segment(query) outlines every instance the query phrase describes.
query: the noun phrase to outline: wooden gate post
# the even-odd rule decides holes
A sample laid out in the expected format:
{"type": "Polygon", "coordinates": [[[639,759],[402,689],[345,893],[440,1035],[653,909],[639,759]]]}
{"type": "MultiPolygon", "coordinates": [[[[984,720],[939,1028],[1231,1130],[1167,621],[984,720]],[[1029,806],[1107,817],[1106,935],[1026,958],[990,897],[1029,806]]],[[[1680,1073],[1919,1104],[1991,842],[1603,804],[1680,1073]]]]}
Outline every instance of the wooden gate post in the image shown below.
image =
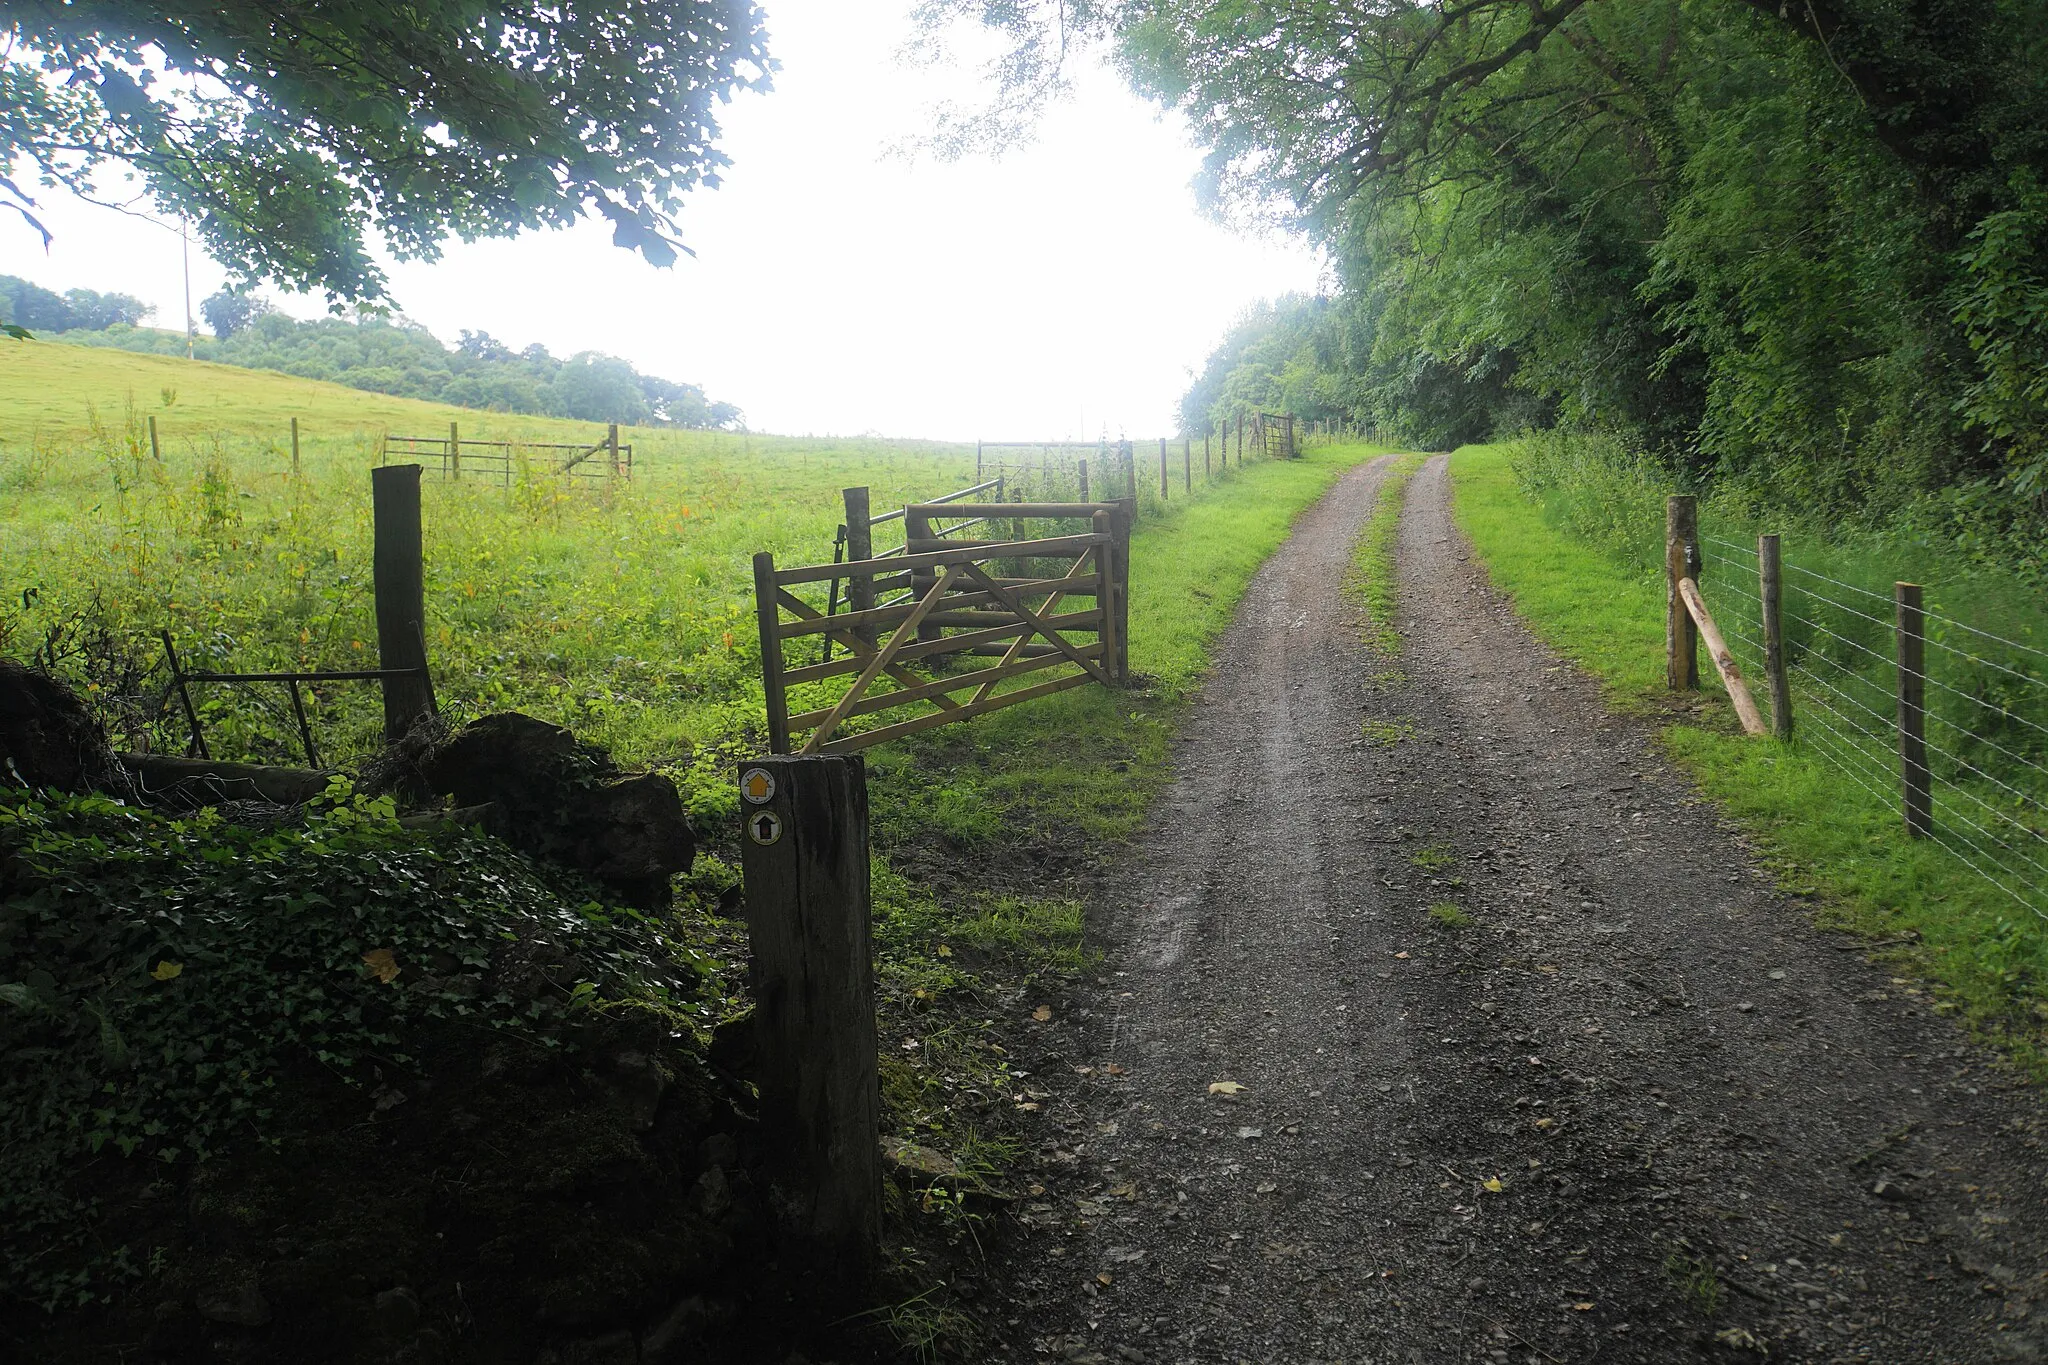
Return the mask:
{"type": "MultiPolygon", "coordinates": [[[[930,547],[919,542],[930,542],[933,538],[929,515],[921,511],[905,511],[906,553],[915,554],[930,547]]],[[[931,567],[911,570],[911,584],[914,601],[920,601],[936,589],[939,573],[931,567]]],[[[941,638],[943,631],[938,625],[921,622],[916,629],[919,642],[932,641],[941,638]]]]}
{"type": "Polygon", "coordinates": [[[1667,588],[1667,688],[1673,691],[1697,690],[1700,684],[1697,651],[1698,633],[1679,590],[1680,579],[1698,576],[1699,559],[1696,499],[1690,495],[1672,495],[1667,498],[1666,555],[1667,588]]]}
{"type": "MultiPolygon", "coordinates": [[[[861,561],[873,558],[870,490],[864,486],[844,488],[842,492],[846,532],[846,552],[848,560],[861,561]]],[[[847,580],[846,599],[849,610],[857,612],[873,609],[876,597],[873,577],[851,577],[847,580]]],[[[872,626],[863,626],[856,629],[862,640],[872,646],[877,635],[872,626]]]]}
{"type": "Polygon", "coordinates": [[[373,594],[380,669],[417,669],[419,673],[381,679],[387,742],[395,742],[407,734],[418,720],[435,713],[432,692],[425,674],[423,547],[419,464],[384,465],[371,470],[373,501],[373,594]]]}
{"type": "Polygon", "coordinates": [[[1758,547],[1761,611],[1765,650],[1765,665],[1771,696],[1773,735],[1781,741],[1790,740],[1793,732],[1793,717],[1788,670],[1783,648],[1782,625],[1781,548],[1778,534],[1759,535],[1758,547]]]}
{"type": "Polygon", "coordinates": [[[1901,582],[1895,584],[1897,655],[1897,721],[1904,823],[1910,836],[1921,839],[1931,835],[1931,776],[1927,761],[1925,734],[1924,612],[1920,585],[1901,582]]]}
{"type": "Polygon", "coordinates": [[[797,1258],[828,1274],[812,1282],[814,1289],[843,1303],[858,1303],[878,1263],[882,1225],[882,1175],[879,1148],[879,1089],[872,973],[868,797],[863,764],[858,756],[773,756],[741,765],[741,842],[757,1052],[760,1120],[780,1209],[797,1258]]]}
{"type": "Polygon", "coordinates": [[[1134,498],[1113,504],[1111,533],[1114,541],[1114,584],[1104,586],[1111,595],[1105,604],[1114,611],[1116,656],[1107,669],[1117,682],[1129,681],[1128,623],[1132,528],[1135,520],[1136,503],[1134,498]]]}
{"type": "Polygon", "coordinates": [[[620,460],[619,428],[617,423],[608,423],[607,442],[610,477],[616,479],[621,473],[620,460]]]}

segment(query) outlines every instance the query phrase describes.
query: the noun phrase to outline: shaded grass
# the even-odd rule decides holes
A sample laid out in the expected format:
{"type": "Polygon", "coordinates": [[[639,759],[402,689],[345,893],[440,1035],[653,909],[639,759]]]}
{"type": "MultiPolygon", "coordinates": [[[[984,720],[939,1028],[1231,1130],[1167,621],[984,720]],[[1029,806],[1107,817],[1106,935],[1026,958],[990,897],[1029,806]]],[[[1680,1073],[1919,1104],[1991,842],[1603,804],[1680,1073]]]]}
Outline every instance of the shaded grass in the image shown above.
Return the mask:
{"type": "MultiPolygon", "coordinates": [[[[1824,924],[1884,939],[1917,936],[1917,945],[1894,949],[1900,960],[1935,980],[1939,1011],[1959,1011],[2037,1076],[2048,1076],[2048,939],[2040,922],[1937,845],[1906,839],[1891,799],[1848,782],[1810,746],[1740,738],[1716,680],[1710,680],[1707,705],[1695,719],[1664,725],[1661,742],[1700,787],[1758,838],[1767,863],[1789,891],[1820,897],[1818,916],[1824,924]]],[[[1452,458],[1457,523],[1472,541],[1496,586],[1507,593],[1541,639],[1600,681],[1610,706],[1643,715],[1668,717],[1673,707],[1663,679],[1663,584],[1651,575],[1552,524],[1518,486],[1502,448],[1472,447],[1452,458]]]]}

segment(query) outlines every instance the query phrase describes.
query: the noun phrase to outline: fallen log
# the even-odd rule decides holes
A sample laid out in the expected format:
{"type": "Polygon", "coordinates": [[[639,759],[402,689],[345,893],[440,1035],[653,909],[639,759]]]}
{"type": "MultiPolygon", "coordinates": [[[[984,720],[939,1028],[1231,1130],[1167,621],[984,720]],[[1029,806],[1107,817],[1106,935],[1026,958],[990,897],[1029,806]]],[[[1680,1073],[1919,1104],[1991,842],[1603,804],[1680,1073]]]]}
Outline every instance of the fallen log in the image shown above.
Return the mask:
{"type": "Polygon", "coordinates": [[[149,754],[120,754],[120,763],[133,778],[141,797],[151,806],[190,810],[232,803],[254,803],[282,807],[301,807],[324,793],[333,773],[309,769],[274,767],[149,754]]]}

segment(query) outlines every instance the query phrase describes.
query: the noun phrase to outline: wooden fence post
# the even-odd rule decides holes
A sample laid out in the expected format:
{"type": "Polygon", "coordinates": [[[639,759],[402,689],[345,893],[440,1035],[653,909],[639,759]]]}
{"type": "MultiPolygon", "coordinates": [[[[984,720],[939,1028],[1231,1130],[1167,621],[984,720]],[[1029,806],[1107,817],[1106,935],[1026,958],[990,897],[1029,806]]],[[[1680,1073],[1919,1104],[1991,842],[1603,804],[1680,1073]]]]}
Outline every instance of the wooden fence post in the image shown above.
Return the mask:
{"type": "Polygon", "coordinates": [[[387,742],[396,742],[435,710],[430,684],[425,675],[423,545],[419,464],[377,466],[371,471],[373,499],[373,594],[380,669],[417,669],[420,673],[381,678],[387,742]]]}
{"type": "Polygon", "coordinates": [[[295,478],[300,474],[301,466],[299,418],[293,416],[290,420],[291,463],[292,474],[295,478]]]}
{"type": "Polygon", "coordinates": [[[1773,736],[1781,741],[1790,740],[1793,732],[1793,717],[1788,670],[1783,648],[1782,627],[1781,547],[1778,534],[1759,535],[1758,547],[1761,611],[1765,650],[1765,667],[1770,688],[1773,736]]]}
{"type": "Polygon", "coordinates": [[[147,422],[151,455],[153,461],[160,463],[161,459],[158,432],[157,417],[153,414],[148,417],[147,422]]]}
{"type": "Polygon", "coordinates": [[[1078,485],[1079,501],[1084,502],[1090,501],[1089,465],[1086,456],[1077,457],[1078,485]]]}
{"type": "Polygon", "coordinates": [[[1212,430],[1205,427],[1204,464],[1205,481],[1213,477],[1211,446],[1212,430]]]}
{"type": "Polygon", "coordinates": [[[1167,439],[1162,436],[1159,440],[1160,484],[1162,501],[1169,497],[1169,484],[1167,439]]]}
{"type": "Polygon", "coordinates": [[[1126,501],[1135,509],[1137,497],[1137,486],[1134,447],[1130,441],[1120,442],[1119,455],[1123,466],[1124,480],[1126,487],[1126,501]]]}
{"type": "Polygon", "coordinates": [[[1237,416],[1237,449],[1238,461],[1241,469],[1244,459],[1245,429],[1245,417],[1241,411],[1237,416]]]}
{"type": "Polygon", "coordinates": [[[764,550],[753,557],[757,620],[770,748],[775,754],[787,754],[790,748],[784,680],[785,667],[781,645],[780,622],[773,554],[764,550]]]}
{"type": "Polygon", "coordinates": [[[460,444],[458,422],[451,421],[448,441],[447,460],[444,466],[444,474],[459,482],[460,474],[460,444]]]}
{"type": "Polygon", "coordinates": [[[620,462],[619,427],[616,422],[608,424],[607,442],[610,476],[616,480],[621,471],[620,462]]]}
{"type": "MultiPolygon", "coordinates": [[[[907,553],[914,554],[927,547],[919,544],[933,539],[929,515],[921,511],[907,511],[904,519],[907,553]]],[[[911,576],[913,601],[920,601],[936,589],[938,578],[937,571],[929,568],[913,569],[911,576]]],[[[920,622],[917,628],[917,637],[920,642],[936,640],[942,636],[942,629],[937,625],[920,622]]]]}
{"type": "Polygon", "coordinates": [[[1184,491],[1192,493],[1191,437],[1183,437],[1184,491]]]}
{"type": "Polygon", "coordinates": [[[1109,588],[1111,596],[1108,604],[1115,618],[1116,656],[1109,671],[1118,682],[1129,681],[1129,610],[1130,552],[1136,505],[1134,498],[1118,502],[1113,510],[1112,531],[1114,542],[1114,583],[1109,588]]]}
{"type": "MultiPolygon", "coordinates": [[[[873,559],[870,490],[864,486],[844,488],[842,492],[846,532],[846,554],[849,561],[873,559]]],[[[850,610],[857,612],[873,609],[876,597],[873,577],[851,577],[847,580],[846,599],[850,610]]],[[[877,636],[872,626],[857,627],[860,638],[872,646],[877,636]]]]}
{"type": "Polygon", "coordinates": [[[1898,581],[1895,585],[1897,656],[1897,720],[1904,822],[1909,836],[1923,839],[1931,834],[1931,776],[1927,761],[1925,735],[1924,615],[1921,586],[1898,581]]]}
{"type": "Polygon", "coordinates": [[[1681,595],[1679,585],[1682,578],[1697,577],[1698,558],[1696,499],[1690,495],[1670,495],[1667,500],[1666,553],[1667,589],[1667,688],[1673,691],[1698,690],[1697,631],[1681,595]]]}
{"type": "Polygon", "coordinates": [[[984,468],[984,448],[983,441],[978,438],[976,445],[976,463],[975,484],[978,485],[985,481],[984,468]]]}
{"type": "Polygon", "coordinates": [[[761,1131],[768,1149],[770,1174],[795,1258],[820,1271],[811,1288],[842,1306],[861,1303],[879,1260],[883,1204],[875,1011],[872,978],[869,812],[864,766],[859,756],[778,756],[743,764],[740,771],[743,875],[750,955],[761,1131]]]}

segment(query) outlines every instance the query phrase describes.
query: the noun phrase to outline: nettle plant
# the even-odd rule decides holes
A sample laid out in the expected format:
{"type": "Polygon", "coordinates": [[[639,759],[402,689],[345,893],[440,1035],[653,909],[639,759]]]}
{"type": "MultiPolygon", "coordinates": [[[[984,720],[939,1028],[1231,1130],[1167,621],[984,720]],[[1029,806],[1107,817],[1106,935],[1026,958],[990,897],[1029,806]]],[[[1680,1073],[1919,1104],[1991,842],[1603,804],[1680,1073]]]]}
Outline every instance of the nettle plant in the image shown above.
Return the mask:
{"type": "Polygon", "coordinates": [[[129,1265],[122,1249],[97,1244],[94,1206],[76,1180],[84,1165],[117,1156],[170,1168],[279,1142],[290,1133],[294,1077],[365,1087],[404,1082],[445,1024],[522,1035],[545,1047],[565,1047],[575,1015],[603,1009],[653,1008],[688,1030],[705,1008],[707,964],[670,921],[588,900],[587,887],[541,869],[499,843],[463,833],[403,831],[387,800],[364,800],[339,781],[301,826],[258,830],[210,814],[179,821],[104,799],[0,790],[0,1048],[10,1061],[0,1078],[0,1263],[11,1292],[54,1309],[89,1302],[129,1265]]]}

